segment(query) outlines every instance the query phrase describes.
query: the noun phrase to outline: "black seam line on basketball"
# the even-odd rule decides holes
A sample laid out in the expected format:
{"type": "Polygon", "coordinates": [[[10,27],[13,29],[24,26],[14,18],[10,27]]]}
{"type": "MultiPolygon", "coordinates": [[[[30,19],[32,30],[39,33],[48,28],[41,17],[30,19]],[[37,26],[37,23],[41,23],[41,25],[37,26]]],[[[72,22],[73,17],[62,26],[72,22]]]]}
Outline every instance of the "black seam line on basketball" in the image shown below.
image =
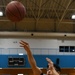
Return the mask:
{"type": "MultiPolygon", "coordinates": [[[[17,6],[14,4],[18,11],[20,15],[20,17],[22,17],[20,12],[17,6]]],[[[20,19],[19,16],[18,18],[20,19]]]]}
{"type": "Polygon", "coordinates": [[[16,17],[18,17],[12,13],[10,9],[8,9],[6,10],[11,12],[10,13],[8,12],[12,17],[12,15],[16,17]]]}

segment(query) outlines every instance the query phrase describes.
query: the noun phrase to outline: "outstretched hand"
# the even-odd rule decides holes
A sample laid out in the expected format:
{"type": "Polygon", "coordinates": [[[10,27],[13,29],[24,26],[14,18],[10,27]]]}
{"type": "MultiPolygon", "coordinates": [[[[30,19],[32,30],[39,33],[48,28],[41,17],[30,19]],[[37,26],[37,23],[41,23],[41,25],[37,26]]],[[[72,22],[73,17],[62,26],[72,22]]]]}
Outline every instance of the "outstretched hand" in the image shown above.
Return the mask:
{"type": "Polygon", "coordinates": [[[48,74],[52,73],[50,74],[52,75],[58,75],[60,74],[56,71],[52,61],[48,58],[46,58],[46,59],[48,63],[48,74]]]}
{"type": "Polygon", "coordinates": [[[18,43],[20,43],[20,47],[23,47],[26,51],[30,49],[29,44],[26,42],[22,40],[18,43]]]}

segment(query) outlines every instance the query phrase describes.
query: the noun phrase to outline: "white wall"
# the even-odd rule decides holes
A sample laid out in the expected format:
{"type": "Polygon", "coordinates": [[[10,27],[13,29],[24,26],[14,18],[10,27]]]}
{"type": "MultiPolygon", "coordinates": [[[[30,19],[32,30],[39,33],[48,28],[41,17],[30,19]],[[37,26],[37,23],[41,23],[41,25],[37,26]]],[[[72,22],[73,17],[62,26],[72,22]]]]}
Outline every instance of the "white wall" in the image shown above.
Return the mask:
{"type": "Polygon", "coordinates": [[[70,53],[60,53],[59,50],[59,46],[75,46],[75,40],[65,40],[51,39],[23,39],[25,38],[17,39],[13,39],[9,38],[11,39],[7,38],[5,39],[0,39],[0,54],[15,54],[22,53],[26,54],[25,50],[19,46],[21,45],[19,44],[20,40],[23,40],[29,43],[31,50],[33,54],[44,55],[42,54],[47,55],[51,55],[49,54],[54,55],[67,54],[72,54],[70,53]]]}

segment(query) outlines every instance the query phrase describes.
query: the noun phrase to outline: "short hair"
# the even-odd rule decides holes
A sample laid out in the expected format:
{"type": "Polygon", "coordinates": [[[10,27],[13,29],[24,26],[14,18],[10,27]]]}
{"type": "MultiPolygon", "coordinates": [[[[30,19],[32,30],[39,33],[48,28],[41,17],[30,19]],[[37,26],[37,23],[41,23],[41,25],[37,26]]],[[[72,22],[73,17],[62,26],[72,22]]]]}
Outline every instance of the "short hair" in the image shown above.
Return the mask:
{"type": "MultiPolygon", "coordinates": [[[[53,65],[54,67],[57,72],[61,72],[61,69],[58,65],[54,64],[53,65]]],[[[47,65],[47,68],[49,68],[49,65],[47,65]]]]}

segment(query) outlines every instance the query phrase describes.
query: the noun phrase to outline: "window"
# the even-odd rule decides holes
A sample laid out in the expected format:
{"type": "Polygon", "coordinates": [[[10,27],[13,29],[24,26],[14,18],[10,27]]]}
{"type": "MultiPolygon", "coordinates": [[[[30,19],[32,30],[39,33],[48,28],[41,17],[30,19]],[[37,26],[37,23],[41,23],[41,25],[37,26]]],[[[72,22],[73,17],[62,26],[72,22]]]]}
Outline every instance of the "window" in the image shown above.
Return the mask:
{"type": "Polygon", "coordinates": [[[75,46],[70,46],[70,52],[75,52],[75,46]]]}
{"type": "Polygon", "coordinates": [[[59,52],[75,52],[75,46],[59,46],[59,52]]]}
{"type": "Polygon", "coordinates": [[[65,50],[64,46],[59,46],[59,52],[64,52],[64,48],[65,50]]]}
{"type": "Polygon", "coordinates": [[[68,52],[69,52],[69,46],[65,46],[65,50],[63,51],[68,52]]]}

